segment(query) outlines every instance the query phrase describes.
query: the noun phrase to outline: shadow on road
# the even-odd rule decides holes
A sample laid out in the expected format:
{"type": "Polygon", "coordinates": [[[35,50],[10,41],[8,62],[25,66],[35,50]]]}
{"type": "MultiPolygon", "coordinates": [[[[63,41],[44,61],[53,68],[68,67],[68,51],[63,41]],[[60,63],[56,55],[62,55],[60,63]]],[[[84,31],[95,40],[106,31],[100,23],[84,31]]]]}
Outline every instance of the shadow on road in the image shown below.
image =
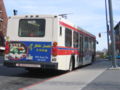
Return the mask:
{"type": "MultiPolygon", "coordinates": [[[[31,72],[33,73],[26,71],[28,70],[26,70],[22,68],[12,68],[6,67],[2,65],[3,61],[1,59],[0,61],[0,76],[5,76],[14,77],[18,77],[33,78],[39,78],[40,79],[49,78],[61,75],[67,73],[67,72],[52,70],[43,70],[39,72],[31,72]]],[[[103,60],[98,60],[96,61],[92,64],[96,64],[102,62],[103,62],[103,60]]],[[[85,65],[87,66],[80,67],[74,70],[80,69],[85,67],[89,67],[89,65],[85,65]]],[[[91,67],[88,69],[93,69],[91,67]]]]}
{"type": "Polygon", "coordinates": [[[29,72],[26,70],[22,68],[12,68],[3,66],[3,61],[0,57],[0,76],[4,76],[15,77],[20,77],[33,78],[48,78],[56,76],[61,75],[65,73],[67,73],[67,72],[52,70],[42,70],[38,72],[39,71],[35,72],[29,72]]]}
{"type": "Polygon", "coordinates": [[[53,77],[64,74],[65,73],[67,72],[52,70],[45,70],[33,72],[29,72],[26,70],[22,68],[11,68],[3,66],[0,66],[0,76],[5,76],[14,77],[18,77],[31,78],[40,78],[38,79],[42,78],[41,79],[53,77]]]}

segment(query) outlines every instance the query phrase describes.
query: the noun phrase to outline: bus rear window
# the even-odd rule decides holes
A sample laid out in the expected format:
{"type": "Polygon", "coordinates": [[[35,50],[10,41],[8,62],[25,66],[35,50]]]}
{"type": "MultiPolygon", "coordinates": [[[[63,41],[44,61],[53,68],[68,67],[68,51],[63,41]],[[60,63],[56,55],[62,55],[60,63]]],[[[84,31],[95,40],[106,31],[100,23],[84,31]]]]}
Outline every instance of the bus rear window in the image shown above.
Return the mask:
{"type": "Polygon", "coordinates": [[[21,19],[19,22],[19,30],[18,35],[21,37],[44,37],[45,35],[45,19],[21,19]]]}

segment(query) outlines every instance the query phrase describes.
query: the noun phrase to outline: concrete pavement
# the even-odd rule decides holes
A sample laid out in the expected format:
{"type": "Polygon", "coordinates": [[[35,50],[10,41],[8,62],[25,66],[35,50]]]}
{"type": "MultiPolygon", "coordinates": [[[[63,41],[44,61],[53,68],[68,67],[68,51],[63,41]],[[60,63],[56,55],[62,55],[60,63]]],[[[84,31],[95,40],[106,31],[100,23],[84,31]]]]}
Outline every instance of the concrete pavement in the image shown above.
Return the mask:
{"type": "Polygon", "coordinates": [[[81,90],[120,90],[120,70],[112,70],[108,69],[104,72],[89,84],[87,85],[88,86],[83,89],[81,90]]]}
{"type": "Polygon", "coordinates": [[[69,73],[65,74],[61,76],[56,77],[46,81],[37,83],[37,84],[32,85],[25,88],[22,88],[22,90],[117,90],[119,89],[120,90],[120,70],[112,70],[108,69],[111,67],[111,62],[106,60],[102,61],[104,60],[100,60],[98,61],[92,65],[84,67],[85,68],[81,68],[69,73]],[[111,88],[113,89],[108,89],[111,88]],[[105,86],[105,89],[104,88],[105,86]],[[106,88],[107,87],[109,88],[106,88]]]}

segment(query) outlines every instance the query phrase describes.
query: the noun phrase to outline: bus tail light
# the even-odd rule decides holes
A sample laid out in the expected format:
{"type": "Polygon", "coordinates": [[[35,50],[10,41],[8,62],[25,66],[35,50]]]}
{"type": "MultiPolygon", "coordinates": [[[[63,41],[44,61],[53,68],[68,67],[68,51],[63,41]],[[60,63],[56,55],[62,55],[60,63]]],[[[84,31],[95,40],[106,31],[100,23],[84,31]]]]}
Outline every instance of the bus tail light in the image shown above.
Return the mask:
{"type": "Polygon", "coordinates": [[[53,47],[56,47],[57,46],[57,42],[54,42],[53,45],[53,47]]]}
{"type": "Polygon", "coordinates": [[[5,54],[8,54],[10,51],[10,46],[8,41],[7,40],[5,47],[5,54]]]}
{"type": "Polygon", "coordinates": [[[52,50],[52,54],[53,56],[57,56],[58,49],[57,48],[57,42],[54,42],[53,45],[52,50]]]}

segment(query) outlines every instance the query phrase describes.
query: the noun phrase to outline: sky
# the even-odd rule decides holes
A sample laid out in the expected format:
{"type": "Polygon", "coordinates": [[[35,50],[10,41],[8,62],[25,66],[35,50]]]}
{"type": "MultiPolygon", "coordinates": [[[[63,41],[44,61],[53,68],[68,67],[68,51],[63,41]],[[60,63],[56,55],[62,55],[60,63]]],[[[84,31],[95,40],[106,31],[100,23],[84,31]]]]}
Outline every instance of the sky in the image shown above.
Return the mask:
{"type": "MultiPolygon", "coordinates": [[[[106,48],[107,48],[107,42],[106,29],[105,6],[105,0],[4,0],[5,5],[8,17],[9,16],[13,16],[13,9],[19,10],[18,11],[18,15],[37,14],[56,14],[68,14],[68,20],[76,25],[77,25],[91,33],[95,35],[97,40],[100,43],[98,44],[97,45],[97,50],[102,50],[106,48]],[[101,33],[101,38],[98,37],[98,33],[101,33]]],[[[113,10],[114,27],[120,20],[120,0],[112,0],[113,10]]]]}

